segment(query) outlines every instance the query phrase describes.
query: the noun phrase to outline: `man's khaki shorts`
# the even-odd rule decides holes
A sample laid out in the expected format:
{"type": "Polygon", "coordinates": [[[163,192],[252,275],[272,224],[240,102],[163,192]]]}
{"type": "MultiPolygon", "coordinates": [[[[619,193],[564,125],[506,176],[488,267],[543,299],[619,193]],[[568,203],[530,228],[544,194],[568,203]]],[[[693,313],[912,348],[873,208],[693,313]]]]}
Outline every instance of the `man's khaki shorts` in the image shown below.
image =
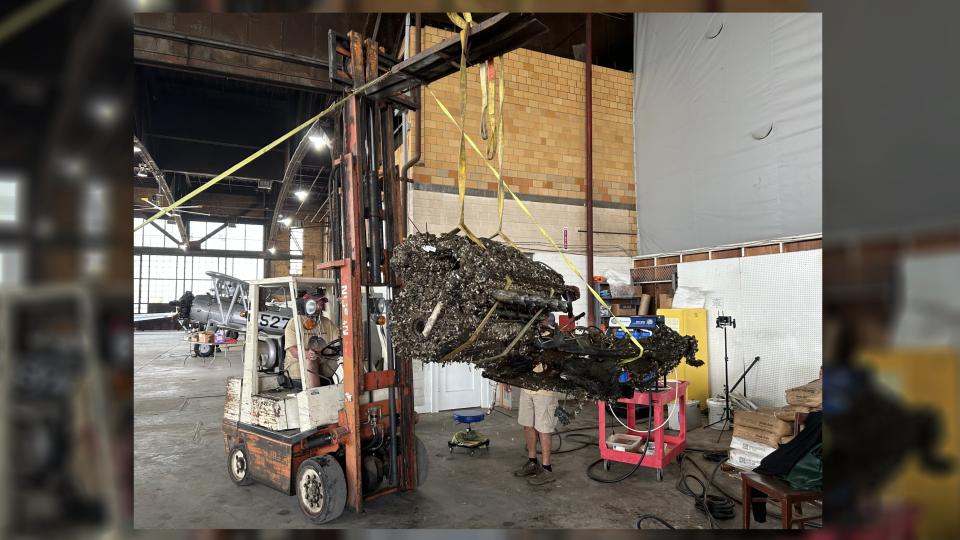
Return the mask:
{"type": "Polygon", "coordinates": [[[554,433],[558,419],[554,414],[559,401],[557,395],[542,395],[534,394],[523,388],[519,401],[518,422],[521,426],[530,427],[541,433],[554,433]]]}

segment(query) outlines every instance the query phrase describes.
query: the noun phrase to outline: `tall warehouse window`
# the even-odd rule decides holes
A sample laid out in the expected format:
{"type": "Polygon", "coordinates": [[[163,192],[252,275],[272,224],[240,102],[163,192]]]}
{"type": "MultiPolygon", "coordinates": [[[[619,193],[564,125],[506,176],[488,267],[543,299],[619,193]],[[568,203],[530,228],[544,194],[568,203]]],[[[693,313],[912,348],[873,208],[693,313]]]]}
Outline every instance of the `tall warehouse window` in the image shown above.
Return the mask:
{"type": "Polygon", "coordinates": [[[290,228],[290,255],[292,256],[296,255],[302,257],[295,259],[291,258],[290,263],[290,275],[302,275],[303,267],[303,262],[302,258],[304,250],[303,249],[303,244],[304,228],[290,228]]]}
{"type": "MultiPolygon", "coordinates": [[[[263,236],[263,225],[238,224],[234,227],[226,227],[205,242],[201,248],[251,252],[250,257],[224,257],[203,255],[201,251],[195,255],[175,255],[135,254],[133,269],[133,293],[134,313],[147,313],[151,311],[150,305],[155,304],[153,311],[170,311],[169,306],[163,307],[167,303],[178,298],[187,290],[199,295],[208,292],[212,284],[206,272],[215,271],[245,280],[261,279],[264,275],[264,260],[256,256],[262,252],[263,236]]],[[[155,228],[148,225],[134,234],[134,247],[176,247],[175,243],[155,228]]],[[[214,222],[191,222],[189,226],[191,238],[197,240],[213,231],[222,224],[214,222]]],[[[175,237],[179,235],[175,223],[157,222],[175,237]]],[[[137,217],[133,223],[138,226],[143,220],[137,217]]]]}

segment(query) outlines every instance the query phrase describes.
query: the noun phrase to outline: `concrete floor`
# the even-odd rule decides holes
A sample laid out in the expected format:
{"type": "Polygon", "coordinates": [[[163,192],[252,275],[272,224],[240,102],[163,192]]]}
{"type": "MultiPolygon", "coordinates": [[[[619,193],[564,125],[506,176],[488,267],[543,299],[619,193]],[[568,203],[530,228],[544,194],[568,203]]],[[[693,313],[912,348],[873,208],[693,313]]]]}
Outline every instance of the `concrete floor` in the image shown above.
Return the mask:
{"type": "MultiPolygon", "coordinates": [[[[653,469],[642,469],[622,483],[600,484],[586,477],[585,467],[599,456],[594,448],[556,455],[553,461],[558,482],[545,487],[533,487],[510,473],[526,459],[521,429],[510,411],[500,411],[476,427],[491,438],[491,448],[472,457],[460,450],[450,454],[445,443],[457,429],[447,413],[421,415],[416,431],[430,453],[429,479],[420,490],[372,500],[359,515],[348,510],[329,526],[337,528],[634,528],[639,514],[657,514],[678,528],[708,528],[706,518],[694,509],[693,500],[676,490],[680,467],[671,463],[658,483],[653,469]]],[[[230,352],[231,366],[221,356],[203,366],[200,358],[184,358],[187,348],[179,332],[139,332],[135,334],[135,503],[134,522],[136,528],[304,528],[313,526],[299,511],[296,499],[261,485],[237,487],[227,477],[221,427],[225,377],[241,374],[240,352],[230,352]]],[[[729,446],[729,431],[717,442],[717,430],[694,430],[688,434],[688,447],[725,449],[729,446]]],[[[589,406],[566,429],[596,425],[596,409],[589,406]]],[[[739,494],[739,479],[719,471],[716,477],[729,492],[739,494]]],[[[726,528],[740,528],[739,505],[737,518],[721,523],[726,528]]],[[[628,471],[627,465],[614,464],[611,475],[628,471]]],[[[714,465],[693,454],[707,472],[714,465]]],[[[770,519],[757,527],[769,528],[778,526],[770,519]]],[[[596,429],[579,432],[596,436],[596,429]]],[[[563,442],[565,448],[577,445],[572,441],[563,442]]]]}

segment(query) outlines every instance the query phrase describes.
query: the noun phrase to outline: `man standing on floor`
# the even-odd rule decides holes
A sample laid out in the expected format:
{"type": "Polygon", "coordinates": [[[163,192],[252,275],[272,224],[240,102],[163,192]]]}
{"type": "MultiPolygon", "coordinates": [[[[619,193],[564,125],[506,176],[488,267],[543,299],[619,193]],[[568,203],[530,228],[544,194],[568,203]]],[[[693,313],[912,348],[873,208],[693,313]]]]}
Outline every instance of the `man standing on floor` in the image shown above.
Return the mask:
{"type": "MultiPolygon", "coordinates": [[[[527,482],[532,485],[543,485],[554,481],[555,477],[552,469],[551,454],[552,435],[555,430],[557,422],[555,412],[559,403],[558,393],[550,390],[540,390],[534,391],[522,389],[519,402],[518,423],[524,428],[528,460],[522,467],[513,473],[518,477],[528,477],[527,482]],[[537,460],[536,448],[538,439],[540,443],[542,455],[542,465],[537,460]]],[[[543,366],[538,364],[533,371],[538,373],[543,371],[543,366]]]]}

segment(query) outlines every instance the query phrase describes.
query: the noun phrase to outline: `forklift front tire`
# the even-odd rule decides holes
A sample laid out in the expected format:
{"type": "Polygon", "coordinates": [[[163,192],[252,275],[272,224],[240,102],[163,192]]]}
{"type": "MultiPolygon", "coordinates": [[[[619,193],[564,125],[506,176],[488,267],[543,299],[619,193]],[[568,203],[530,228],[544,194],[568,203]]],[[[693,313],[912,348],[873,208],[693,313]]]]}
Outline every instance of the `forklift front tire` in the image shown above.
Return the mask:
{"type": "MultiPolygon", "coordinates": [[[[429,469],[429,455],[423,442],[419,438],[415,436],[416,443],[416,447],[417,487],[422,486],[426,481],[429,469]]],[[[451,445],[450,451],[452,454],[453,448],[451,445]]]]}
{"type": "Polygon", "coordinates": [[[249,472],[249,461],[247,452],[245,448],[241,443],[233,447],[228,454],[228,473],[232,481],[239,486],[251,485],[254,481],[249,472]]]}
{"type": "Polygon", "coordinates": [[[331,456],[327,455],[308,459],[301,463],[298,471],[296,488],[298,501],[302,512],[315,523],[320,524],[334,520],[342,514],[345,506],[347,495],[347,487],[343,470],[338,461],[331,456]]]}

